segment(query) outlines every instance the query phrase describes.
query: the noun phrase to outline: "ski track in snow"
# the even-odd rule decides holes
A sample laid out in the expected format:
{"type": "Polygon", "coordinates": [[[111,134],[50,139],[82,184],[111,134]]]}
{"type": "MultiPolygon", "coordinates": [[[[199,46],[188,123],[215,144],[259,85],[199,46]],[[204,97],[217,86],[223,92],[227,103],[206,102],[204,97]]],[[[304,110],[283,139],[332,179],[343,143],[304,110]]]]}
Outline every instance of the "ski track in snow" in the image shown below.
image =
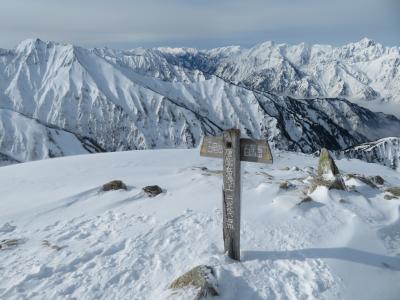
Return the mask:
{"type": "MultiPolygon", "coordinates": [[[[400,277],[400,235],[399,200],[383,201],[383,192],[354,181],[356,192],[328,191],[320,187],[312,194],[313,202],[297,205],[304,196],[304,190],[316,164],[316,158],[300,154],[276,153],[274,165],[243,164],[243,185],[241,242],[242,262],[233,262],[223,254],[220,188],[222,183],[220,160],[200,158],[197,150],[163,150],[77,156],[0,168],[0,181],[5,183],[0,188],[0,228],[13,229],[0,232],[1,238],[20,238],[20,245],[0,252],[0,299],[185,299],[185,296],[168,291],[168,285],[182,273],[199,264],[207,264],[215,267],[219,283],[220,299],[376,299],[378,294],[383,299],[394,299],[400,292],[398,281],[400,277]],[[111,179],[121,179],[128,184],[128,191],[99,192],[101,185],[111,179]],[[148,184],[159,184],[166,191],[157,197],[147,198],[140,188],[148,184]],[[296,187],[288,190],[279,189],[279,184],[285,180],[291,182],[296,187]],[[60,247],[59,251],[40,245],[44,239],[60,247]]],[[[354,160],[342,160],[337,163],[343,171],[379,173],[387,180],[387,184],[400,184],[395,172],[387,168],[354,160]]]]}

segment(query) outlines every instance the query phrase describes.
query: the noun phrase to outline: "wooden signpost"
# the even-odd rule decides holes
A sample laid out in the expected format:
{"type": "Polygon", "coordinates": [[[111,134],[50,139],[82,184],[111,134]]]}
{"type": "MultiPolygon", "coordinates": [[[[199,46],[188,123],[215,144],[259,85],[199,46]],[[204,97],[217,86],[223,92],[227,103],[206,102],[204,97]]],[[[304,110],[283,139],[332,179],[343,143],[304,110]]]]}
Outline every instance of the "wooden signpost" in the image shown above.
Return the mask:
{"type": "Polygon", "coordinates": [[[240,138],[240,130],[236,129],[231,129],[223,132],[223,135],[218,137],[210,136],[204,137],[200,152],[200,155],[210,157],[223,159],[223,229],[224,249],[233,260],[240,260],[240,216],[241,202],[240,198],[241,194],[240,161],[244,161],[264,163],[272,163],[273,159],[268,143],[263,140],[256,140],[240,138]]]}

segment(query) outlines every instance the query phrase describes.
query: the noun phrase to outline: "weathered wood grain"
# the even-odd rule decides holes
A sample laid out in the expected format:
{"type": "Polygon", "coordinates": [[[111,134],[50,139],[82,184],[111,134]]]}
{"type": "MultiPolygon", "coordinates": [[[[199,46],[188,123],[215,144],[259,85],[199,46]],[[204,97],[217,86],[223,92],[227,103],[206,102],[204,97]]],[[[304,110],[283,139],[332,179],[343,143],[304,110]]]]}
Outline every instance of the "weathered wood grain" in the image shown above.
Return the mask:
{"type": "Polygon", "coordinates": [[[223,228],[224,248],[230,258],[236,260],[240,260],[240,231],[241,199],[240,160],[240,130],[234,129],[229,129],[231,130],[224,131],[222,139],[223,149],[223,228]]]}
{"type": "Polygon", "coordinates": [[[200,155],[203,156],[218,158],[222,158],[223,157],[223,153],[222,136],[204,136],[200,151],[200,155]]]}
{"type": "Polygon", "coordinates": [[[243,161],[263,163],[272,163],[273,159],[271,151],[268,142],[264,140],[255,140],[244,138],[240,138],[240,160],[243,161]]]}

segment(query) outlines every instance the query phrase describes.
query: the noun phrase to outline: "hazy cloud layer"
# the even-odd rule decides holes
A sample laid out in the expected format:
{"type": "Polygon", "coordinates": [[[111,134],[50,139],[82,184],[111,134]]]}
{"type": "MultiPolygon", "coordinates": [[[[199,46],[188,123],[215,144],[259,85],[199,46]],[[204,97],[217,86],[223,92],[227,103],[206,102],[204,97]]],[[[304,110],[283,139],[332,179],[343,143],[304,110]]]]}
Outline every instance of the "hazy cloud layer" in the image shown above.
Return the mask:
{"type": "Polygon", "coordinates": [[[54,40],[89,46],[107,46],[127,48],[137,46],[184,46],[205,48],[235,44],[249,46],[267,40],[294,43],[300,42],[341,44],[367,37],[388,45],[400,45],[400,0],[394,0],[235,0],[159,0],[151,1],[117,0],[0,0],[0,48],[11,48],[24,39],[37,37],[47,40],[54,40]]]}

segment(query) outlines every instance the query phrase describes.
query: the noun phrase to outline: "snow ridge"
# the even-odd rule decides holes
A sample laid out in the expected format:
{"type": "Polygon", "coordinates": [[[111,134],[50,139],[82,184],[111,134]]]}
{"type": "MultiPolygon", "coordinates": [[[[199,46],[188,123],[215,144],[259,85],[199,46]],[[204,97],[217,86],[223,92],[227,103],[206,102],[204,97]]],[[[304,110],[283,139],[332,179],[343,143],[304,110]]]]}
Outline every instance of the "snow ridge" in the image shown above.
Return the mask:
{"type": "Polygon", "coordinates": [[[394,137],[389,137],[368,143],[364,143],[360,145],[347,149],[343,153],[345,157],[351,158],[355,158],[367,161],[373,163],[379,163],[387,166],[393,169],[400,171],[400,138],[394,137]]]}

